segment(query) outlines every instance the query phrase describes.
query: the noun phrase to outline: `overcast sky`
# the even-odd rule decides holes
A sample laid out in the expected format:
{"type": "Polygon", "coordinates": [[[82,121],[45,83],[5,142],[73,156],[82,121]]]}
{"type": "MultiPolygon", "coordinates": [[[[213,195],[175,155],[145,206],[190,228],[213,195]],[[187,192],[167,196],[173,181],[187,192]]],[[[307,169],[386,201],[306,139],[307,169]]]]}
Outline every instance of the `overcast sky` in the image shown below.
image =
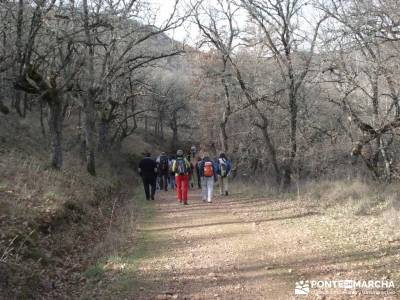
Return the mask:
{"type": "MultiPolygon", "coordinates": [[[[188,21],[183,26],[167,33],[170,37],[182,42],[182,41],[186,40],[191,43],[195,42],[196,38],[198,35],[198,31],[196,27],[190,25],[188,21]]],[[[150,0],[154,7],[159,9],[158,14],[158,25],[162,24],[162,22],[166,20],[171,14],[173,10],[173,6],[176,0],[150,0]]],[[[182,4],[184,2],[181,0],[182,4]]]]}
{"type": "MultiPolygon", "coordinates": [[[[178,41],[187,43],[193,46],[197,43],[200,37],[200,32],[195,24],[191,24],[190,20],[188,20],[180,27],[174,30],[167,32],[170,37],[178,41]]],[[[152,5],[154,9],[158,9],[156,26],[160,26],[171,14],[176,0],[148,0],[152,5]]],[[[309,33],[313,32],[314,24],[311,20],[317,17],[317,12],[310,6],[305,6],[303,12],[306,17],[303,21],[300,21],[302,29],[309,33]]],[[[242,11],[237,13],[235,18],[240,27],[244,27],[247,19],[246,14],[242,11]]],[[[184,2],[188,2],[191,0],[180,0],[180,11],[183,13],[187,8],[184,7],[184,2]]],[[[205,0],[203,5],[207,5],[207,2],[214,4],[215,3],[211,2],[215,0],[205,0]]]]}

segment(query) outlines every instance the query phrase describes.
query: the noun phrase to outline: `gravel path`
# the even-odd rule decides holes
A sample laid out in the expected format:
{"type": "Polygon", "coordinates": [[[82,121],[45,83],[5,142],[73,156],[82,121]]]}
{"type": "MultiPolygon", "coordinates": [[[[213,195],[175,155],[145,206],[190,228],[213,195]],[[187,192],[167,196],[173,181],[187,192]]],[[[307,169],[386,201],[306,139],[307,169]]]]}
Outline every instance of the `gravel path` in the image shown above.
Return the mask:
{"type": "MultiPolygon", "coordinates": [[[[390,279],[399,280],[400,242],[390,242],[383,236],[379,235],[379,229],[385,225],[385,219],[371,216],[350,218],[322,208],[315,204],[292,200],[252,199],[239,194],[232,197],[216,197],[213,203],[203,203],[200,199],[198,191],[190,191],[188,207],[178,204],[173,193],[159,193],[157,199],[152,203],[154,214],[151,218],[142,221],[138,229],[142,237],[133,249],[142,249],[142,254],[135,260],[134,269],[125,269],[124,280],[113,278],[114,291],[122,292],[122,299],[136,300],[155,299],[300,299],[294,293],[295,283],[301,280],[390,279]]],[[[342,290],[315,290],[311,290],[306,299],[383,299],[382,295],[366,296],[355,290],[355,295],[345,295],[342,290]]],[[[397,299],[394,295],[384,299],[397,299]]]]}

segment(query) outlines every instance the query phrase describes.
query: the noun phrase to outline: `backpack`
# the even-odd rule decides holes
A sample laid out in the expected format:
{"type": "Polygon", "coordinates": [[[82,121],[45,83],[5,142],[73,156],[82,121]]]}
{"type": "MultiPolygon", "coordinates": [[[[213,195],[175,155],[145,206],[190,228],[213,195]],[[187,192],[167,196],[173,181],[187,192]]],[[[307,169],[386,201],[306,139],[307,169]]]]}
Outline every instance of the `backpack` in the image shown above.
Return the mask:
{"type": "Polygon", "coordinates": [[[221,177],[226,177],[227,175],[227,163],[225,159],[220,159],[219,163],[220,165],[220,173],[221,177]]]}
{"type": "Polygon", "coordinates": [[[176,173],[180,174],[178,175],[183,175],[187,173],[187,168],[185,160],[183,158],[180,158],[176,159],[176,173]]]}
{"type": "Polygon", "coordinates": [[[172,159],[169,163],[169,171],[170,173],[174,173],[173,168],[173,164],[174,166],[175,159],[172,159]]]}
{"type": "Polygon", "coordinates": [[[168,162],[168,158],[165,156],[161,156],[160,159],[160,171],[162,171],[164,173],[168,172],[169,167],[168,162]]]}
{"type": "Polygon", "coordinates": [[[210,177],[214,176],[213,165],[211,161],[206,161],[204,164],[203,173],[205,177],[210,177]]]}

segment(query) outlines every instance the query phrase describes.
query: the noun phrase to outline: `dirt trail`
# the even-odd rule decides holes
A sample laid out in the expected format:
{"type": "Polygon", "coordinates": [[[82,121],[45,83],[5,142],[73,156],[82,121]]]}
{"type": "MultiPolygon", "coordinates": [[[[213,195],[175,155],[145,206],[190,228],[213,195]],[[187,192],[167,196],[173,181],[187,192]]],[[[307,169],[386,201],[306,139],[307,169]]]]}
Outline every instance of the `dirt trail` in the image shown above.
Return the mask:
{"type": "MultiPolygon", "coordinates": [[[[353,279],[366,279],[389,278],[398,274],[385,274],[389,266],[391,270],[399,269],[399,244],[371,245],[361,237],[356,243],[351,239],[352,233],[345,227],[351,225],[336,216],[326,216],[324,212],[315,206],[287,200],[275,201],[267,199],[248,199],[241,197],[216,197],[213,203],[204,203],[200,200],[198,191],[191,191],[189,206],[178,205],[172,192],[159,193],[154,205],[155,215],[148,220],[144,220],[138,229],[145,238],[146,253],[138,260],[133,276],[135,283],[130,286],[129,280],[125,285],[128,290],[127,299],[295,299],[294,290],[295,282],[300,280],[353,279]],[[347,234],[349,241],[340,237],[341,231],[347,234]]],[[[322,295],[312,291],[306,299],[347,299],[353,297],[365,299],[364,295],[322,295]]],[[[362,230],[366,225],[367,220],[359,219],[353,221],[360,226],[353,234],[363,235],[362,230]]],[[[381,295],[367,298],[383,299],[381,295]]],[[[385,299],[398,299],[393,296],[385,299]]]]}

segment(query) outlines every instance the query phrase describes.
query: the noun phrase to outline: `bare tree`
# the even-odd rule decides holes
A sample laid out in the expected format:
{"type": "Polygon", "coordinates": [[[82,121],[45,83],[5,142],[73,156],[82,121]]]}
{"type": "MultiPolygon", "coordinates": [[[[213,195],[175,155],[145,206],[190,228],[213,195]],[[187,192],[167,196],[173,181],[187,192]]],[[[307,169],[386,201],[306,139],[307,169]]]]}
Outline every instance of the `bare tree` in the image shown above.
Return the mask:
{"type": "Polygon", "coordinates": [[[17,90],[21,90],[27,93],[36,95],[39,101],[43,101],[49,106],[49,127],[52,149],[52,154],[51,163],[53,167],[58,169],[62,167],[63,163],[62,146],[62,129],[66,103],[66,94],[71,88],[70,83],[79,71],[81,63],[76,57],[76,49],[66,36],[72,33],[63,30],[72,21],[65,19],[56,17],[57,11],[64,9],[55,7],[55,1],[42,1],[35,6],[25,5],[22,0],[18,8],[18,15],[16,27],[18,32],[16,42],[17,53],[16,58],[18,74],[15,80],[15,86],[17,90]],[[30,27],[25,28],[24,24],[30,24],[30,27]],[[29,18],[28,22],[25,18],[29,18]]]}
{"type": "Polygon", "coordinates": [[[222,111],[219,124],[220,136],[220,140],[223,152],[228,152],[229,148],[227,130],[227,124],[232,113],[231,92],[229,85],[229,81],[232,75],[228,57],[232,55],[238,44],[237,40],[240,32],[238,26],[235,21],[235,15],[238,11],[240,7],[232,5],[231,1],[217,0],[216,6],[213,6],[208,3],[206,8],[203,2],[192,4],[195,11],[194,18],[195,22],[202,33],[203,39],[200,41],[201,45],[211,45],[216,51],[216,55],[220,62],[220,69],[217,75],[220,79],[223,91],[222,111]]]}
{"type": "MultiPolygon", "coordinates": [[[[129,1],[122,6],[115,6],[111,3],[98,3],[89,10],[88,2],[83,0],[83,26],[85,34],[85,38],[86,80],[85,94],[82,98],[84,113],[85,142],[87,158],[87,169],[90,174],[95,175],[95,156],[96,142],[94,137],[96,126],[96,102],[111,103],[110,111],[113,112],[120,107],[123,111],[122,118],[118,125],[118,132],[121,133],[120,140],[131,134],[131,130],[127,130],[128,122],[137,120],[128,111],[127,101],[131,101],[134,97],[123,98],[122,102],[113,99],[112,88],[120,80],[129,80],[132,84],[132,76],[141,69],[158,60],[179,54],[184,51],[171,42],[169,49],[152,47],[160,37],[164,37],[165,32],[179,26],[187,16],[177,16],[177,6],[180,0],[176,0],[174,8],[169,18],[160,28],[150,24],[135,23],[132,19],[153,19],[152,11],[145,12],[146,3],[139,1],[129,1]],[[107,8],[111,13],[107,14],[103,12],[107,8]]],[[[102,137],[109,135],[105,131],[110,127],[102,126],[102,137]]],[[[103,118],[102,122],[103,126],[107,119],[103,118]]],[[[133,131],[138,126],[134,122],[133,131]]],[[[109,122],[116,119],[108,118],[109,122]]],[[[128,90],[132,91],[131,85],[128,90]]]]}
{"type": "MultiPolygon", "coordinates": [[[[290,186],[297,149],[298,115],[298,109],[299,93],[306,77],[310,70],[310,66],[313,58],[316,45],[319,28],[325,18],[322,18],[316,22],[310,39],[310,33],[302,31],[299,23],[302,18],[302,9],[308,3],[296,0],[274,1],[241,0],[240,4],[247,12],[252,20],[254,20],[261,32],[260,41],[256,40],[256,44],[262,43],[267,53],[263,54],[273,58],[280,76],[281,84],[281,88],[273,89],[280,94],[283,92],[287,101],[289,116],[289,124],[288,133],[290,146],[286,157],[283,163],[283,173],[282,182],[285,187],[290,186]],[[303,51],[298,48],[308,45],[308,49],[303,51]]],[[[261,99],[266,100],[268,96],[258,96],[251,91],[237,64],[229,57],[236,72],[236,76],[245,96],[253,108],[258,111],[257,101],[261,99]]],[[[268,119],[261,113],[262,124],[257,124],[263,131],[266,142],[273,161],[274,168],[276,169],[277,177],[280,181],[279,167],[275,158],[276,152],[268,133],[268,119]]],[[[273,98],[278,94],[272,93],[273,98]]]]}
{"type": "Polygon", "coordinates": [[[333,81],[338,92],[335,96],[330,95],[330,100],[340,106],[351,122],[355,124],[361,132],[362,135],[355,144],[351,154],[361,157],[372,174],[377,178],[391,179],[393,156],[388,152],[395,137],[394,129],[398,127],[400,118],[398,79],[392,66],[398,62],[397,57],[393,55],[393,44],[394,32],[392,27],[386,24],[393,24],[387,16],[383,17],[385,5],[375,3],[371,1],[355,1],[349,5],[333,0],[321,3],[320,8],[328,14],[335,26],[336,30],[329,33],[330,42],[325,45],[335,51],[331,57],[336,60],[328,59],[324,71],[324,78],[329,86],[333,81]],[[364,147],[368,146],[369,152],[364,147]]]}

